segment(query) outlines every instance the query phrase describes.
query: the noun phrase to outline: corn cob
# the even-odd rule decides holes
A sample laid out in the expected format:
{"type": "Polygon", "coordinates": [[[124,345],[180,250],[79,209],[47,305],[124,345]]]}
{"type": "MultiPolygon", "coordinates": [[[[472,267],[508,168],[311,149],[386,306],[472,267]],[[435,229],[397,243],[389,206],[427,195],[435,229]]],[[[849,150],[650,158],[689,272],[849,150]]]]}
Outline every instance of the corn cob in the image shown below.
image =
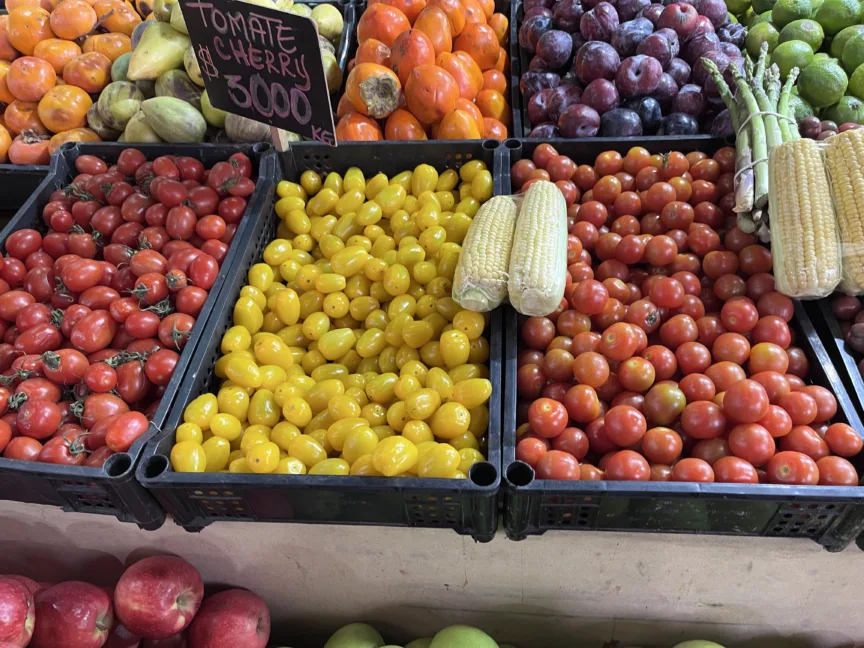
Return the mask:
{"type": "Polygon", "coordinates": [[[491,311],[507,299],[508,271],[517,213],[516,205],[510,196],[495,196],[485,203],[474,217],[463,244],[460,258],[455,271],[452,296],[460,305],[469,310],[479,312],[491,311]]]}
{"type": "Polygon", "coordinates": [[[775,284],[778,291],[791,297],[806,298],[822,297],[831,293],[841,279],[840,239],[828,181],[819,146],[814,140],[801,139],[780,144],[772,150],[769,160],[769,203],[771,207],[771,234],[775,284]]]}
{"type": "Polygon", "coordinates": [[[533,316],[547,315],[557,308],[564,295],[567,254],[566,204],[562,193],[552,182],[538,181],[531,185],[523,200],[517,219],[509,272],[509,295],[511,303],[518,312],[533,316]]]}
{"type": "Polygon", "coordinates": [[[840,235],[842,258],[842,278],[839,289],[848,294],[858,295],[864,292],[864,177],[862,177],[862,164],[864,164],[864,133],[852,129],[831,139],[825,150],[825,155],[830,185],[833,195],[840,235]]]}

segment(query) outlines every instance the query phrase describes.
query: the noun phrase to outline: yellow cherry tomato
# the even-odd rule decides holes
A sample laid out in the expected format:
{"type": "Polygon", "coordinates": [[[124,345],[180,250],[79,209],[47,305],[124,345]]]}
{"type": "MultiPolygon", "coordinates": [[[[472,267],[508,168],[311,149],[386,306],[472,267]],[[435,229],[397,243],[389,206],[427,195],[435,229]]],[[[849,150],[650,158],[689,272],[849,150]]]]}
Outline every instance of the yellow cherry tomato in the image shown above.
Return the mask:
{"type": "Polygon", "coordinates": [[[480,378],[475,378],[462,381],[456,384],[453,390],[452,399],[469,409],[480,406],[487,402],[491,395],[492,391],[492,384],[488,379],[480,378]]]}
{"type": "Polygon", "coordinates": [[[460,404],[455,402],[449,402],[441,405],[433,414],[430,421],[430,426],[436,438],[447,439],[453,438],[465,433],[468,429],[470,422],[470,415],[467,408],[460,404]]]}
{"type": "Polygon", "coordinates": [[[387,424],[397,432],[401,432],[408,420],[405,403],[402,401],[396,401],[390,405],[387,411],[387,424]]]}
{"type": "Polygon", "coordinates": [[[368,383],[366,387],[366,393],[370,400],[381,405],[388,405],[394,400],[394,389],[399,377],[394,373],[385,373],[378,376],[368,383]]]}
{"type": "Polygon", "coordinates": [[[250,466],[249,466],[245,457],[241,457],[234,460],[230,461],[228,469],[230,473],[252,473],[250,466]]]}
{"type": "Polygon", "coordinates": [[[391,436],[380,441],[372,454],[372,461],[376,470],[386,476],[391,477],[406,473],[416,465],[418,456],[417,448],[411,441],[399,436],[391,436]]]}
{"type": "Polygon", "coordinates": [[[473,340],[481,336],[486,325],[484,316],[480,313],[473,312],[468,310],[462,310],[457,313],[453,319],[453,326],[455,330],[459,330],[466,334],[469,340],[473,340]]]}
{"type": "Polygon", "coordinates": [[[289,452],[289,443],[301,433],[298,427],[286,421],[281,421],[274,426],[271,432],[270,439],[279,446],[282,451],[289,452]]]}
{"type": "Polygon", "coordinates": [[[469,431],[454,438],[448,439],[448,443],[458,450],[462,450],[467,448],[472,449],[479,450],[479,444],[477,438],[471,432],[469,427],[469,431]]]}
{"type": "Polygon", "coordinates": [[[318,348],[327,360],[334,361],[338,359],[354,347],[356,340],[353,330],[349,328],[341,328],[333,330],[327,332],[319,339],[318,348]]]}
{"type": "Polygon", "coordinates": [[[432,416],[441,404],[441,398],[436,390],[426,387],[418,390],[410,394],[405,401],[406,410],[408,417],[412,420],[425,420],[432,416]]]}
{"type": "Polygon", "coordinates": [[[353,398],[347,394],[343,394],[332,397],[327,404],[327,408],[333,418],[338,421],[343,419],[354,418],[359,418],[361,415],[361,405],[353,398]]]}
{"type": "Polygon", "coordinates": [[[274,302],[275,311],[280,320],[286,325],[290,326],[297,323],[299,319],[300,309],[299,297],[295,291],[291,289],[287,289],[276,294],[274,302]]]}
{"type": "Polygon", "coordinates": [[[228,329],[223,336],[220,347],[223,354],[226,354],[235,351],[248,350],[251,345],[251,336],[249,330],[241,326],[233,326],[228,329]]]}
{"type": "Polygon", "coordinates": [[[266,442],[252,446],[246,455],[246,461],[251,470],[255,473],[264,474],[274,472],[280,460],[280,451],[278,446],[272,442],[266,442]]]}
{"type": "Polygon", "coordinates": [[[357,458],[352,464],[350,474],[353,476],[383,476],[374,466],[372,453],[357,458]]]}
{"type": "Polygon", "coordinates": [[[488,407],[484,404],[469,410],[470,417],[469,432],[477,438],[479,438],[485,435],[489,426],[489,414],[488,407]]]}
{"type": "Polygon", "coordinates": [[[345,438],[342,448],[342,456],[349,464],[353,464],[359,457],[372,453],[379,442],[377,434],[368,426],[357,427],[351,430],[345,438]]]}
{"type": "Polygon", "coordinates": [[[459,470],[467,475],[470,469],[474,464],[485,460],[485,458],[481,452],[477,449],[471,448],[464,448],[459,450],[460,461],[458,467],[459,470]]]}
{"type": "Polygon", "coordinates": [[[262,292],[267,290],[272,284],[274,280],[274,273],[271,267],[265,263],[259,263],[253,265],[249,270],[247,279],[249,284],[262,292]]]}
{"type": "Polygon", "coordinates": [[[173,446],[170,454],[170,458],[173,469],[177,472],[205,472],[207,463],[207,457],[202,445],[192,441],[182,441],[173,446]]]}
{"type": "Polygon", "coordinates": [[[463,331],[455,330],[451,330],[441,334],[440,346],[442,357],[448,368],[452,368],[466,363],[470,352],[470,341],[467,335],[463,331]]]}
{"type": "Polygon", "coordinates": [[[285,457],[280,459],[276,469],[273,472],[273,474],[292,474],[299,475],[306,474],[306,467],[300,460],[292,457],[285,457]]]}
{"type": "Polygon", "coordinates": [[[350,465],[346,460],[337,458],[329,458],[315,464],[309,471],[309,475],[349,475],[350,471],[350,465]]]}
{"type": "Polygon", "coordinates": [[[222,437],[214,436],[202,443],[206,458],[206,472],[218,472],[227,468],[231,451],[230,442],[222,437]]]}
{"type": "Polygon", "coordinates": [[[327,454],[322,445],[311,436],[303,434],[292,440],[289,445],[289,455],[298,459],[308,468],[327,458],[327,454]]]}
{"type": "Polygon", "coordinates": [[[175,442],[191,441],[200,444],[204,441],[203,431],[199,426],[193,423],[184,423],[177,427],[175,438],[175,442]]]}
{"type": "Polygon", "coordinates": [[[425,387],[428,373],[428,370],[426,366],[417,360],[409,360],[400,367],[400,376],[412,375],[419,381],[421,387],[425,387]]]}
{"type": "Polygon", "coordinates": [[[240,297],[235,303],[233,311],[233,322],[237,325],[244,327],[252,334],[257,333],[263,324],[263,312],[253,298],[249,297],[240,297]]]}
{"type": "Polygon", "coordinates": [[[455,471],[459,468],[461,459],[459,452],[447,443],[440,443],[425,452],[421,460],[418,461],[417,468],[417,473],[419,477],[433,478],[452,478],[455,471]]]}
{"type": "Polygon", "coordinates": [[[311,420],[313,415],[310,405],[302,398],[298,397],[294,397],[287,400],[283,407],[283,415],[287,421],[295,425],[299,428],[304,428],[311,420]]]}
{"type": "Polygon", "coordinates": [[[248,414],[248,421],[254,425],[265,425],[272,428],[280,419],[280,409],[275,400],[273,392],[267,389],[259,389],[251,396],[248,414]]]}
{"type": "Polygon", "coordinates": [[[210,430],[210,422],[213,416],[218,413],[219,408],[216,396],[212,394],[203,394],[189,403],[184,411],[184,422],[197,424],[203,430],[210,430]]]}
{"type": "Polygon", "coordinates": [[[214,435],[232,441],[240,438],[242,428],[240,420],[236,417],[230,414],[224,413],[220,413],[213,416],[210,422],[210,428],[214,435]]]}
{"type": "Polygon", "coordinates": [[[385,290],[389,295],[394,296],[400,295],[406,293],[410,285],[411,277],[407,268],[403,264],[395,263],[385,271],[382,283],[385,290]]]}
{"type": "Polygon", "coordinates": [[[333,210],[338,202],[339,197],[337,193],[331,189],[325,188],[307,202],[306,207],[307,213],[311,216],[322,216],[330,214],[333,210]]]}
{"type": "Polygon", "coordinates": [[[260,367],[262,378],[262,388],[273,392],[287,380],[287,371],[281,367],[274,365],[264,365],[260,367]]]}
{"type": "Polygon", "coordinates": [[[303,335],[310,340],[318,340],[329,331],[330,325],[329,317],[324,312],[317,312],[308,316],[303,323],[302,328],[303,335]]]}
{"type": "Polygon", "coordinates": [[[341,452],[346,438],[353,430],[368,427],[368,421],[360,417],[339,420],[333,423],[328,427],[326,437],[332,448],[338,452],[341,452]]]}
{"type": "Polygon", "coordinates": [[[369,425],[373,427],[380,425],[384,425],[386,422],[386,415],[387,409],[382,404],[372,402],[365,405],[361,408],[361,413],[360,417],[368,421],[369,425]]]}
{"type": "Polygon", "coordinates": [[[300,184],[284,180],[283,180],[277,184],[276,192],[278,197],[283,198],[290,196],[295,196],[305,200],[307,194],[300,184]]]}
{"type": "Polygon", "coordinates": [[[268,335],[257,340],[253,347],[256,360],[263,365],[275,365],[285,370],[289,369],[294,363],[292,354],[288,345],[275,335],[268,335]]]}
{"type": "Polygon", "coordinates": [[[226,377],[235,383],[243,387],[252,388],[260,387],[262,381],[260,369],[254,360],[248,357],[234,353],[225,368],[226,377]]]}
{"type": "Polygon", "coordinates": [[[449,400],[453,393],[454,385],[448,373],[439,367],[434,367],[429,370],[427,378],[427,386],[435,390],[439,395],[442,401],[449,400]]]}
{"type": "Polygon", "coordinates": [[[402,431],[402,436],[411,441],[416,445],[430,441],[434,441],[434,436],[429,426],[424,421],[416,420],[411,420],[406,423],[402,431]]]}
{"type": "Polygon", "coordinates": [[[247,429],[244,433],[240,440],[240,449],[244,456],[248,455],[249,451],[256,445],[269,442],[270,439],[267,433],[261,429],[247,429]]]}
{"type": "Polygon", "coordinates": [[[409,374],[407,375],[401,375],[394,387],[394,393],[397,398],[404,401],[409,395],[418,390],[421,389],[421,385],[415,376],[409,374]]]}

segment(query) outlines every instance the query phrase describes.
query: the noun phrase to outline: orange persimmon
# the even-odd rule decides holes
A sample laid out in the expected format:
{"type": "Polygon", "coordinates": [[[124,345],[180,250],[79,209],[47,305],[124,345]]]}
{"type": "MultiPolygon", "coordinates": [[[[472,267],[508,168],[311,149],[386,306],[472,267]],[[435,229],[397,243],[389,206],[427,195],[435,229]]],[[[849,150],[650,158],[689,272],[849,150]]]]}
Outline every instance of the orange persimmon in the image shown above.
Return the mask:
{"type": "MultiPolygon", "coordinates": [[[[8,34],[5,22],[7,22],[4,20],[2,25],[0,25],[0,60],[10,62],[17,58],[21,55],[14,47],[9,40],[8,34]]],[[[5,19],[6,15],[1,17],[5,19]]]]}
{"type": "Polygon", "coordinates": [[[56,134],[49,140],[49,151],[52,155],[63,144],[69,142],[97,142],[102,140],[97,133],[88,128],[77,128],[56,134]]]}
{"type": "Polygon", "coordinates": [[[482,90],[495,90],[499,92],[503,95],[507,89],[507,80],[503,73],[494,69],[483,72],[483,83],[482,90]]]}
{"type": "Polygon", "coordinates": [[[408,111],[404,109],[398,109],[389,116],[385,124],[384,134],[386,140],[427,140],[428,138],[422,124],[408,111]]]}
{"type": "Polygon", "coordinates": [[[42,41],[38,43],[34,51],[34,56],[48,62],[54,68],[56,75],[61,75],[66,65],[77,57],[81,55],[81,49],[76,43],[68,40],[53,38],[42,41]]]}
{"type": "Polygon", "coordinates": [[[17,136],[12,142],[8,150],[8,158],[11,163],[16,164],[45,165],[50,163],[49,139],[46,135],[42,135],[32,131],[25,131],[17,136]]]}
{"type": "Polygon", "coordinates": [[[418,29],[409,29],[395,38],[391,51],[391,67],[398,77],[401,84],[405,84],[412,69],[421,65],[434,65],[436,61],[434,47],[431,41],[426,34],[418,29]]]}
{"type": "Polygon", "coordinates": [[[13,61],[6,76],[7,85],[9,90],[17,100],[32,102],[38,102],[47,91],[54,87],[57,77],[53,67],[47,61],[31,56],[25,56],[13,61]]]}
{"type": "Polygon", "coordinates": [[[468,23],[463,31],[456,39],[454,43],[454,50],[467,52],[476,62],[480,69],[484,71],[493,68],[498,60],[500,47],[497,36],[492,28],[485,24],[473,23],[468,23]]]}
{"type": "Polygon", "coordinates": [[[488,22],[482,6],[477,0],[459,0],[465,9],[466,23],[472,23],[487,24],[488,22]]]}
{"type": "Polygon", "coordinates": [[[337,119],[342,117],[350,112],[354,112],[355,110],[347,96],[344,92],[339,101],[337,106],[336,113],[337,119]]]}
{"type": "Polygon", "coordinates": [[[0,127],[0,163],[6,163],[8,151],[11,145],[11,137],[9,133],[5,127],[0,127]]]}
{"type": "Polygon", "coordinates": [[[503,123],[496,119],[488,117],[484,117],[484,132],[483,134],[484,138],[495,139],[503,142],[508,136],[507,128],[503,123]]]}
{"type": "Polygon", "coordinates": [[[473,61],[469,63],[464,60],[455,54],[444,52],[437,57],[436,64],[447,71],[453,77],[460,89],[460,96],[465,99],[472,100],[482,88],[482,74],[479,69],[473,61]]]}
{"type": "Polygon", "coordinates": [[[38,115],[38,103],[34,102],[26,102],[15,100],[6,107],[4,114],[4,119],[7,129],[12,133],[16,135],[25,131],[31,131],[41,134],[46,134],[50,131],[43,125],[38,115]]]}
{"type": "Polygon", "coordinates": [[[387,4],[400,10],[407,18],[411,24],[413,24],[420,12],[424,9],[427,4],[427,0],[382,0],[383,4],[387,4]]]}
{"type": "Polygon", "coordinates": [[[386,67],[372,63],[364,63],[356,66],[347,77],[345,92],[352,106],[357,112],[378,119],[384,119],[402,104],[402,85],[394,72],[386,67]]]}
{"type": "Polygon", "coordinates": [[[492,90],[482,90],[475,99],[475,103],[484,117],[490,117],[498,120],[508,126],[511,122],[510,108],[504,96],[499,92],[492,90]]]}
{"type": "Polygon", "coordinates": [[[478,1],[482,8],[488,21],[494,15],[495,11],[495,4],[494,0],[478,0],[478,1]]]}
{"type": "Polygon", "coordinates": [[[5,3],[5,8],[8,13],[15,9],[26,6],[31,7],[41,7],[41,0],[7,0],[5,3]]]}
{"type": "Polygon", "coordinates": [[[132,51],[131,42],[131,38],[125,34],[115,33],[108,34],[99,34],[88,37],[81,48],[84,53],[93,52],[97,52],[103,54],[109,58],[112,63],[123,54],[132,51]]]}
{"type": "Polygon", "coordinates": [[[476,123],[472,115],[465,111],[456,109],[450,112],[443,118],[437,130],[437,137],[440,139],[480,139],[481,136],[476,123]]]}
{"type": "Polygon", "coordinates": [[[414,24],[414,28],[419,30],[426,34],[432,43],[437,57],[443,52],[451,52],[453,43],[452,38],[452,29],[446,13],[439,6],[427,6],[418,17],[414,24]]]}
{"type": "Polygon", "coordinates": [[[90,96],[81,88],[71,85],[60,85],[48,91],[38,104],[38,115],[43,124],[51,131],[55,133],[63,132],[86,126],[87,122],[87,112],[92,104],[90,96]]]}
{"type": "Polygon", "coordinates": [[[83,0],[63,0],[52,12],[50,18],[50,26],[56,36],[68,40],[76,40],[89,34],[94,28],[98,20],[97,14],[93,7],[83,0]]]}
{"type": "Polygon", "coordinates": [[[355,66],[364,63],[375,63],[386,67],[390,67],[390,62],[391,52],[390,48],[380,41],[373,38],[369,38],[358,47],[355,58],[355,66]]]}
{"type": "Polygon", "coordinates": [[[500,13],[496,13],[491,16],[488,22],[489,25],[493,30],[498,38],[499,45],[503,46],[507,44],[509,33],[509,22],[506,16],[500,13]]]}
{"type": "Polygon", "coordinates": [[[369,38],[375,38],[390,48],[397,35],[411,28],[411,24],[406,16],[399,9],[382,3],[378,3],[370,6],[365,10],[358,23],[357,30],[358,43],[361,44],[369,38]]]}
{"type": "Polygon", "coordinates": [[[454,38],[460,34],[464,28],[467,22],[465,9],[459,0],[430,0],[428,6],[434,6],[440,8],[446,15],[451,28],[451,32],[454,38]]]}
{"type": "Polygon", "coordinates": [[[484,118],[479,109],[473,102],[463,98],[459,98],[456,103],[456,109],[469,113],[474,119],[479,133],[481,137],[484,136],[485,127],[484,118]]]}
{"type": "Polygon", "coordinates": [[[135,9],[128,3],[121,0],[96,0],[93,6],[102,27],[113,33],[121,33],[131,37],[135,27],[143,21],[135,9]]]}
{"type": "Polygon", "coordinates": [[[379,141],[383,139],[383,135],[377,122],[371,118],[356,112],[351,112],[342,117],[336,125],[336,135],[337,141],[379,141]]]}
{"type": "Polygon", "coordinates": [[[493,68],[505,74],[509,74],[510,70],[510,58],[504,48],[500,46],[498,58],[493,68]]]}
{"type": "Polygon", "coordinates": [[[441,121],[445,115],[455,109],[456,102],[459,98],[459,87],[451,75],[445,69],[432,65],[423,65],[412,70],[405,88],[406,103],[409,110],[422,124],[433,124],[441,121]]]}
{"type": "Polygon", "coordinates": [[[0,102],[4,103],[8,105],[16,100],[14,96],[9,90],[7,85],[6,78],[10,64],[4,61],[0,62],[0,102]]]}
{"type": "Polygon", "coordinates": [[[70,85],[78,87],[91,94],[100,93],[111,81],[111,68],[112,64],[109,58],[103,54],[96,52],[88,52],[77,57],[66,66],[63,73],[63,80],[70,85]]]}
{"type": "Polygon", "coordinates": [[[10,11],[6,27],[9,41],[14,48],[24,55],[32,55],[38,42],[55,37],[50,25],[51,14],[40,7],[34,7],[24,6],[10,11]]]}

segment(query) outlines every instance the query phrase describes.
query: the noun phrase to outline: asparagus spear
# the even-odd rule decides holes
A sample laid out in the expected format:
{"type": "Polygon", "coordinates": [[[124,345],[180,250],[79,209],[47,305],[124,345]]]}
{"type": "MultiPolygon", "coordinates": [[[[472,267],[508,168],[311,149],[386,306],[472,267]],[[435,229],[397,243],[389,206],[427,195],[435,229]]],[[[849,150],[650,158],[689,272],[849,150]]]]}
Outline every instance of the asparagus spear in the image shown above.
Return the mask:
{"type": "Polygon", "coordinates": [[[721,98],[729,111],[733,127],[737,135],[736,149],[737,151],[735,185],[735,203],[734,212],[742,214],[748,214],[753,209],[754,193],[753,171],[751,167],[752,157],[750,143],[749,126],[740,128],[747,113],[742,112],[718,68],[712,60],[703,58],[702,63],[717,87],[721,98]]]}
{"type": "MultiPolygon", "coordinates": [[[[752,90],[737,66],[732,65],[730,68],[748,117],[752,138],[752,154],[754,161],[754,207],[764,207],[768,199],[768,184],[767,147],[765,124],[759,112],[759,107],[752,90]]],[[[741,116],[743,121],[745,114],[743,110],[741,116]]]]}
{"type": "Polygon", "coordinates": [[[764,70],[764,59],[767,54],[767,43],[763,43],[762,54],[757,65],[757,71],[752,89],[760,111],[764,113],[762,117],[765,128],[768,153],[783,141],[782,135],[776,115],[771,113],[777,113],[777,105],[771,101],[765,87],[774,85],[774,76],[772,69],[764,70]],[[763,77],[758,77],[761,70],[763,77]]]}
{"type": "Polygon", "coordinates": [[[790,106],[791,90],[795,83],[800,72],[799,68],[796,67],[791,69],[782,88],[778,102],[778,108],[777,112],[786,117],[778,119],[784,141],[793,141],[801,138],[790,106]]]}

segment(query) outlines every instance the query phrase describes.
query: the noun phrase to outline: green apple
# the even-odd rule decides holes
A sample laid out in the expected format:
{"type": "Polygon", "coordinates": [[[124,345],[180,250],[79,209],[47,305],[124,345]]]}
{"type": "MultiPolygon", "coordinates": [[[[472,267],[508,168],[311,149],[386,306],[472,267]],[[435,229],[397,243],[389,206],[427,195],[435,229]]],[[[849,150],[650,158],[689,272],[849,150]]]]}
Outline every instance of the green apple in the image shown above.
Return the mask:
{"type": "Polygon", "coordinates": [[[366,624],[360,623],[355,623],[342,627],[334,634],[330,638],[323,648],[381,648],[385,645],[382,636],[372,627],[366,624]]]}
{"type": "Polygon", "coordinates": [[[454,625],[440,631],[434,638],[429,648],[499,648],[498,644],[484,632],[480,630],[469,626],[459,625],[454,625]]]}

